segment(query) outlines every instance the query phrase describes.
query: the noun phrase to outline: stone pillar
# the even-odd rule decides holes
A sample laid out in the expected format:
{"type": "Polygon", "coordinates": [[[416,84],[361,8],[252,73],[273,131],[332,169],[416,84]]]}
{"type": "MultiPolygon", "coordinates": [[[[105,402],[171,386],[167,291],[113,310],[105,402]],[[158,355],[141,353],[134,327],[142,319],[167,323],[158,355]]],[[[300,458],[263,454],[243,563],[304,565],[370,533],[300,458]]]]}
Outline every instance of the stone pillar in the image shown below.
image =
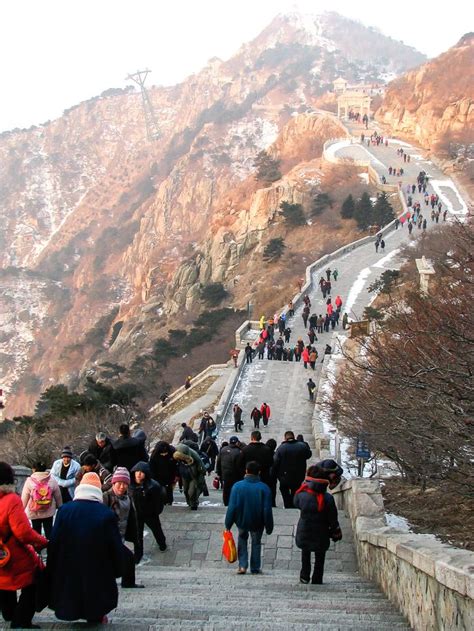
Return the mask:
{"type": "Polygon", "coordinates": [[[420,275],[420,292],[426,295],[429,293],[429,282],[430,276],[434,275],[435,271],[431,261],[422,256],[422,259],[416,259],[416,263],[418,271],[420,275]]]}

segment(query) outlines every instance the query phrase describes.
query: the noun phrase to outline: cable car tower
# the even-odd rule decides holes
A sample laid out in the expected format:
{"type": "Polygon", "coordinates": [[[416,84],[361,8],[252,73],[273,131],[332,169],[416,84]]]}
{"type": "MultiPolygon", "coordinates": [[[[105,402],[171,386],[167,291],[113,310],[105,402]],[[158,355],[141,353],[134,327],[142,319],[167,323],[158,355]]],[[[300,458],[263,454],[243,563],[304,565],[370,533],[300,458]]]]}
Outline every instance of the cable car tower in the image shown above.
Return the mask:
{"type": "Polygon", "coordinates": [[[139,86],[141,91],[143,110],[144,110],[146,130],[148,140],[151,141],[158,139],[160,135],[155,114],[151,100],[145,85],[146,77],[152,70],[146,69],[147,70],[138,71],[127,76],[125,80],[131,80],[139,86]]]}

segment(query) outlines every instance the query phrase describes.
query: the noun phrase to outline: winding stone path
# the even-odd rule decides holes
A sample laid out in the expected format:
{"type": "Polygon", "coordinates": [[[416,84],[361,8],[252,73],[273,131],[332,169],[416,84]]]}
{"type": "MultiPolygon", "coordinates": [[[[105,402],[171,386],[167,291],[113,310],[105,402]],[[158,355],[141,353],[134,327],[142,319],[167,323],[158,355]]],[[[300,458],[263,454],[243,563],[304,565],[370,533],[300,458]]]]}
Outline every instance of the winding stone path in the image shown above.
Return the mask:
{"type": "MultiPolygon", "coordinates": [[[[306,383],[310,375],[317,384],[320,376],[320,364],[326,343],[331,343],[332,334],[332,330],[319,336],[315,344],[319,357],[316,372],[304,368],[302,363],[254,359],[252,364],[244,366],[240,379],[234,391],[233,400],[241,405],[245,423],[242,439],[248,441],[253,424],[250,420],[250,413],[254,405],[260,406],[264,400],[272,408],[272,417],[267,428],[260,427],[265,440],[273,436],[280,443],[286,430],[291,429],[297,434],[301,432],[313,448],[312,428],[313,404],[309,402],[306,383]]],[[[339,294],[343,300],[342,313],[347,312],[350,320],[359,320],[373,296],[366,289],[387,269],[398,269],[402,263],[398,255],[401,247],[416,239],[423,231],[415,227],[410,238],[407,227],[400,227],[385,236],[385,251],[376,253],[374,243],[365,244],[331,262],[329,266],[332,270],[337,269],[339,273],[337,282],[332,281],[332,298],[339,294]]],[[[329,149],[337,159],[351,158],[364,160],[371,159],[373,167],[381,174],[385,174],[389,183],[403,182],[402,189],[408,184],[416,183],[416,177],[421,170],[425,170],[430,178],[428,193],[435,191],[443,201],[443,207],[449,210],[448,218],[465,216],[467,209],[453,182],[441,173],[437,167],[423,158],[417,149],[399,141],[391,140],[388,146],[362,146],[349,140],[336,142],[329,149]],[[387,166],[402,167],[406,170],[403,178],[389,178],[387,166]],[[412,158],[406,164],[396,151],[401,145],[412,158]]],[[[326,314],[326,305],[318,286],[319,277],[325,276],[326,265],[312,272],[311,313],[326,314]]],[[[290,342],[293,346],[300,336],[308,344],[308,339],[302,318],[303,305],[299,305],[289,322],[292,332],[290,342]]],[[[227,440],[234,432],[232,412],[230,407],[221,425],[220,440],[227,440]]],[[[413,196],[413,202],[420,201],[427,220],[427,230],[431,229],[438,224],[431,220],[431,207],[425,207],[422,194],[417,191],[413,196]]],[[[344,335],[341,321],[335,331],[344,335]]]]}

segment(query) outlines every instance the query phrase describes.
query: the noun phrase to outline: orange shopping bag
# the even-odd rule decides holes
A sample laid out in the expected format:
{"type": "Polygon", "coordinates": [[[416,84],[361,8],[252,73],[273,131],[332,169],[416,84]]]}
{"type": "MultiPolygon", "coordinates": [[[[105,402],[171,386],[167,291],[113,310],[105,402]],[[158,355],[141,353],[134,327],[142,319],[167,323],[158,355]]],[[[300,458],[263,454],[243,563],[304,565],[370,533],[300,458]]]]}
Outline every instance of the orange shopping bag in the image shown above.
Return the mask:
{"type": "Polygon", "coordinates": [[[224,530],[223,535],[223,540],[222,553],[223,555],[229,563],[234,563],[237,559],[237,552],[235,542],[231,531],[224,530]]]}

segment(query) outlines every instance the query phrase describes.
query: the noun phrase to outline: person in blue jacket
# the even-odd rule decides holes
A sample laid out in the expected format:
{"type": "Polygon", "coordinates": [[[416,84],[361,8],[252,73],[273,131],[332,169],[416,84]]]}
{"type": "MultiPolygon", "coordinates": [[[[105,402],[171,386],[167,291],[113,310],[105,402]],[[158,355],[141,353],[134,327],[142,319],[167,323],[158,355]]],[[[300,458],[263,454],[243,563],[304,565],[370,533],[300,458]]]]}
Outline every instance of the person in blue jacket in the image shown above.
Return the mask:
{"type": "Polygon", "coordinates": [[[243,480],[234,484],[230,495],[230,499],[225,518],[225,529],[230,531],[234,523],[238,526],[238,555],[239,565],[238,574],[246,574],[248,567],[248,539],[250,534],[251,543],[250,570],[252,574],[261,574],[261,541],[264,529],[269,536],[273,530],[272,495],[267,484],[261,482],[259,475],[261,467],[259,463],[253,461],[246,463],[245,476],[243,480]]]}

